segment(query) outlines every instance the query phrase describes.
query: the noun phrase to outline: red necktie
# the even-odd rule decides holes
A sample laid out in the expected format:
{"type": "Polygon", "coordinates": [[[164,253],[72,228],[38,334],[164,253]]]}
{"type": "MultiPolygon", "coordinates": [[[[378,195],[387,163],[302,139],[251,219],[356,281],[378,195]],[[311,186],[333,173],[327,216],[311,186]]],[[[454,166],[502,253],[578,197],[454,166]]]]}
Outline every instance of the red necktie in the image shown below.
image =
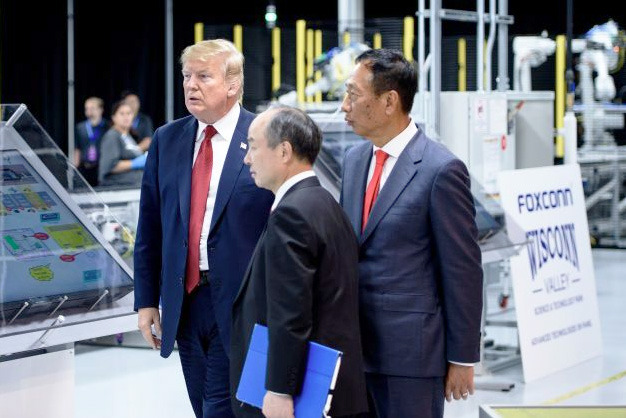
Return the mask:
{"type": "Polygon", "coordinates": [[[188,251],[186,269],[186,291],[190,294],[198,284],[200,280],[200,238],[205,214],[213,161],[212,138],[217,132],[213,125],[208,125],[204,130],[205,135],[192,169],[188,243],[188,251]]]}
{"type": "Polygon", "coordinates": [[[383,166],[389,155],[385,152],[381,150],[376,150],[375,155],[376,159],[374,172],[366,190],[366,191],[363,209],[362,226],[362,231],[364,231],[372,208],[379,192],[380,186],[380,182],[383,166]]]}

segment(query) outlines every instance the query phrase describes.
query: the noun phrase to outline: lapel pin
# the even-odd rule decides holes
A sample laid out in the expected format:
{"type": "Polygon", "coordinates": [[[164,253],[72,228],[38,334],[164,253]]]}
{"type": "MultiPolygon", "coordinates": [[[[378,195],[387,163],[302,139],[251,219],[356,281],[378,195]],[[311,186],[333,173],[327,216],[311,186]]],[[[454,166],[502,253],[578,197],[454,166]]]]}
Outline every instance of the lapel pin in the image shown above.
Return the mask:
{"type": "Polygon", "coordinates": [[[244,149],[245,151],[247,148],[247,144],[242,142],[240,144],[240,148],[244,149]]]}

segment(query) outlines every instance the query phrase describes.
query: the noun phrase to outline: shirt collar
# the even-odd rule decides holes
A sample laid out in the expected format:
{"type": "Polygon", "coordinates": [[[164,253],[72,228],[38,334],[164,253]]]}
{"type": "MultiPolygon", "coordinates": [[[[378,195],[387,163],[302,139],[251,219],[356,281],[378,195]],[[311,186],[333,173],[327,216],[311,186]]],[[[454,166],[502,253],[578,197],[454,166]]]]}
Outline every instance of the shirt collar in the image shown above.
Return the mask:
{"type": "MultiPolygon", "coordinates": [[[[228,142],[230,142],[234,134],[240,114],[240,108],[239,103],[236,103],[224,116],[213,124],[214,127],[220,136],[228,142]]],[[[207,124],[198,120],[198,130],[196,138],[196,142],[202,139],[204,130],[206,128],[207,124]]]]}
{"type": "Polygon", "coordinates": [[[294,185],[303,180],[310,177],[316,176],[313,170],[308,170],[297,174],[293,176],[284,182],[279,188],[276,193],[275,199],[271,209],[272,212],[276,208],[284,196],[294,185]]]}
{"type": "Polygon", "coordinates": [[[417,133],[418,129],[416,125],[410,117],[408,126],[399,134],[391,140],[381,148],[373,145],[373,153],[380,149],[381,149],[392,157],[397,159],[410,141],[417,133]]]}

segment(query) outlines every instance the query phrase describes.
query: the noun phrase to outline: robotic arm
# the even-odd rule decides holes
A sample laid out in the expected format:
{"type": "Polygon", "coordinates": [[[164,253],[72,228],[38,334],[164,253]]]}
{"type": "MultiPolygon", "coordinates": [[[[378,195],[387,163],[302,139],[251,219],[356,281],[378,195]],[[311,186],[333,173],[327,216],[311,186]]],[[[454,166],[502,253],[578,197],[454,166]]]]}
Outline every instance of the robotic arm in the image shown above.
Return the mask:
{"type": "MultiPolygon", "coordinates": [[[[341,100],[345,92],[345,82],[350,75],[355,66],[355,59],[363,52],[371,48],[367,45],[359,43],[353,43],[343,48],[335,47],[316,58],[314,65],[315,71],[322,71],[322,77],[318,80],[307,86],[305,90],[306,95],[312,95],[318,92],[328,93],[329,97],[339,100],[341,100]]],[[[296,104],[296,92],[292,91],[279,97],[278,101],[283,104],[292,105],[296,104]]]]}
{"type": "Polygon", "coordinates": [[[615,97],[616,91],[614,81],[609,72],[615,70],[618,66],[619,62],[620,44],[620,36],[618,26],[612,19],[601,25],[596,25],[586,33],[583,40],[577,40],[572,45],[573,52],[581,53],[580,62],[579,67],[585,66],[589,68],[589,73],[594,70],[597,74],[594,83],[595,99],[601,101],[610,101],[615,97]]]}
{"type": "Polygon", "coordinates": [[[531,73],[531,68],[535,68],[540,66],[546,61],[547,57],[554,54],[556,48],[556,44],[554,40],[548,38],[545,32],[542,36],[521,36],[515,37],[513,41],[514,59],[514,90],[519,91],[527,92],[532,90],[531,73]]]}
{"type": "Polygon", "coordinates": [[[370,49],[367,45],[359,43],[352,43],[343,49],[336,47],[318,57],[314,63],[315,71],[322,69],[322,78],[305,88],[305,95],[312,95],[319,91],[327,93],[332,97],[340,100],[345,92],[345,82],[350,75],[355,66],[355,59],[363,52],[370,49]]]}

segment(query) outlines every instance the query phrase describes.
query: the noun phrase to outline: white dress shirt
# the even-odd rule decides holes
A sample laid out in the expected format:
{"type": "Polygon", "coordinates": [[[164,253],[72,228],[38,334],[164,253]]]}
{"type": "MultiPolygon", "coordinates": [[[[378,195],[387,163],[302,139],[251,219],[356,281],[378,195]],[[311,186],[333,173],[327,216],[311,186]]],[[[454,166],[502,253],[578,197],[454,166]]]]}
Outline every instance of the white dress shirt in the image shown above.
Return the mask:
{"type": "Polygon", "coordinates": [[[315,176],[314,170],[308,170],[303,172],[299,173],[288,179],[280,186],[276,193],[274,201],[272,205],[271,210],[272,211],[276,208],[286,193],[296,184],[302,180],[311,177],[315,176]]]}
{"type": "Polygon", "coordinates": [[[375,154],[376,150],[381,150],[385,152],[389,155],[383,166],[380,182],[379,191],[380,192],[385,184],[388,177],[396,163],[400,155],[404,150],[410,141],[419,130],[411,118],[408,125],[408,126],[400,133],[381,148],[373,145],[372,156],[367,179],[367,185],[368,185],[373,176],[376,163],[375,154]]]}
{"type": "MultiPolygon", "coordinates": [[[[207,243],[218,187],[229,146],[233,136],[240,114],[240,107],[238,103],[230,109],[226,115],[216,122],[213,125],[217,132],[212,139],[213,159],[210,184],[205,213],[200,239],[200,262],[199,269],[202,271],[209,269],[207,253],[207,243]]],[[[208,125],[198,120],[198,127],[194,149],[193,162],[194,164],[204,137],[204,129],[208,125]]]]}
{"type": "MultiPolygon", "coordinates": [[[[410,119],[409,124],[404,130],[381,148],[374,145],[372,150],[373,155],[371,161],[368,174],[367,183],[368,185],[371,179],[372,179],[376,163],[375,154],[377,150],[381,149],[389,155],[383,166],[380,183],[379,190],[383,188],[400,155],[404,150],[412,138],[418,133],[418,129],[412,119],[410,119]]],[[[473,363],[462,363],[449,360],[450,363],[466,366],[473,366],[473,363]]]]}

